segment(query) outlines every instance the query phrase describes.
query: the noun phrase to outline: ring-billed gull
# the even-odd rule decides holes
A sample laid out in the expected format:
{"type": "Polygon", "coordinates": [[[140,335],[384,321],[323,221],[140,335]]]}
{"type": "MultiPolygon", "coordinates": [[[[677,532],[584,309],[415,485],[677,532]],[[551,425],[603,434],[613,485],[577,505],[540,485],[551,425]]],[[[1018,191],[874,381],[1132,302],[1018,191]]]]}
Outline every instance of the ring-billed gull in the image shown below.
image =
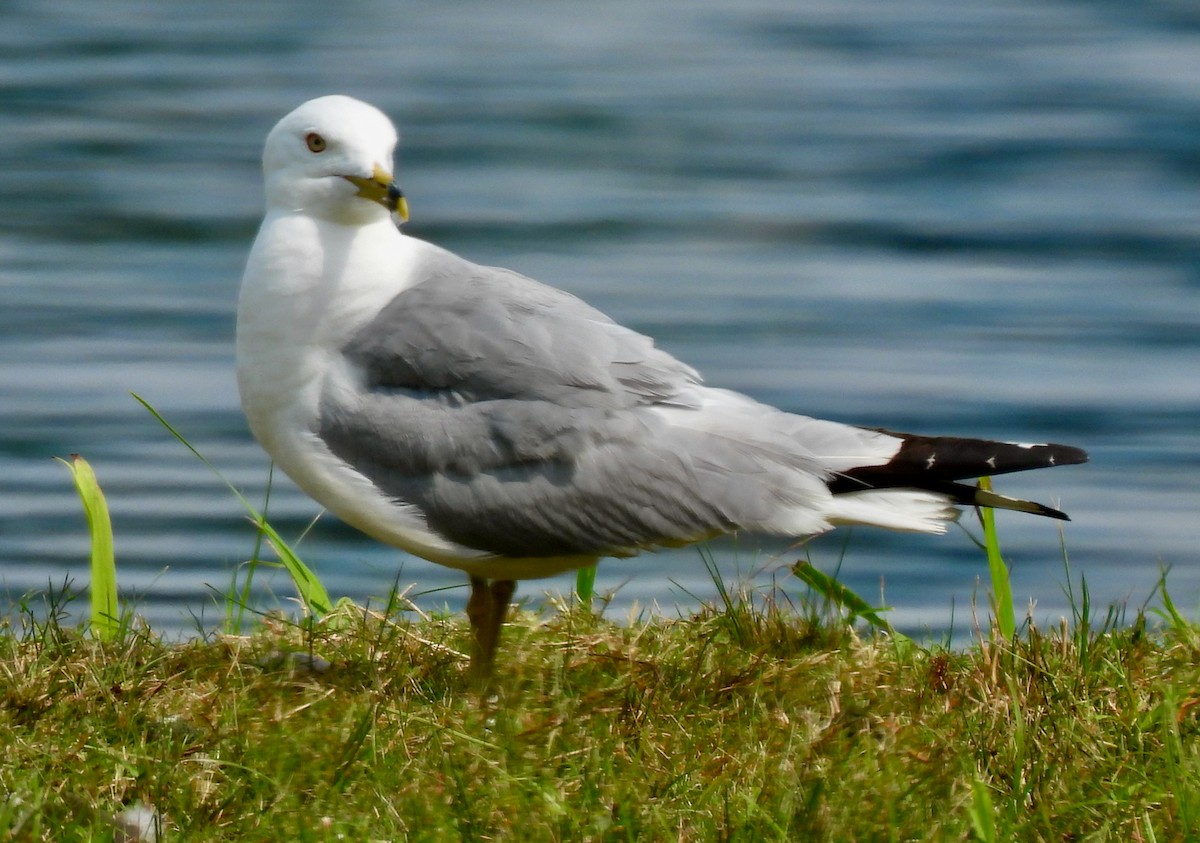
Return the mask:
{"type": "Polygon", "coordinates": [[[1079,448],[910,435],[791,415],[737,393],[704,385],[696,371],[573,296],[507,270],[481,266],[401,232],[394,216],[407,220],[407,205],[391,174],[397,132],[382,111],[347,96],[328,96],[306,102],[270,131],[263,156],[267,211],[246,266],[238,307],[237,360],[241,400],[253,434],[296,485],[337,516],[380,541],[469,574],[472,590],[467,609],[474,633],[473,667],[487,675],[516,580],[540,577],[657,547],[682,545],[739,530],[801,539],[849,522],[938,534],[959,513],[954,504],[991,506],[1065,518],[1057,509],[984,491],[959,480],[1087,460],[1079,448]]]}

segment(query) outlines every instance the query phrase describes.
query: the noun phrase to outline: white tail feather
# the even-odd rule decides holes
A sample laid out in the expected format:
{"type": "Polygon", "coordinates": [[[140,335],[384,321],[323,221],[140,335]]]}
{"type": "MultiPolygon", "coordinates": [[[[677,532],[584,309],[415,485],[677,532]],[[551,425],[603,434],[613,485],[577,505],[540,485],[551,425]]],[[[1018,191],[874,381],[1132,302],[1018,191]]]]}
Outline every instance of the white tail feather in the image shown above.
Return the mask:
{"type": "Polygon", "coordinates": [[[929,491],[905,489],[881,489],[836,495],[832,499],[828,519],[833,524],[864,524],[896,530],[940,534],[947,532],[947,522],[956,520],[961,513],[947,496],[929,491]]]}

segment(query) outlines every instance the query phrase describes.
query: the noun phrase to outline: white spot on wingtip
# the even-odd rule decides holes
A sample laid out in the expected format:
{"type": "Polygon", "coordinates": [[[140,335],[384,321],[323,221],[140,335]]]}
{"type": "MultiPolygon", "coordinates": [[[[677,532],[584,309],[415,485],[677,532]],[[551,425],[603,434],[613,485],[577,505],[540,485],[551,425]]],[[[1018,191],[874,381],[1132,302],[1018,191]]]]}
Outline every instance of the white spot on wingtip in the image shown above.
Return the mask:
{"type": "Polygon", "coordinates": [[[936,454],[931,454],[926,461],[925,466],[927,470],[932,469],[936,461],[936,454]]]}
{"type": "Polygon", "coordinates": [[[996,466],[996,457],[992,456],[987,459],[986,462],[993,470],[996,466]]]}

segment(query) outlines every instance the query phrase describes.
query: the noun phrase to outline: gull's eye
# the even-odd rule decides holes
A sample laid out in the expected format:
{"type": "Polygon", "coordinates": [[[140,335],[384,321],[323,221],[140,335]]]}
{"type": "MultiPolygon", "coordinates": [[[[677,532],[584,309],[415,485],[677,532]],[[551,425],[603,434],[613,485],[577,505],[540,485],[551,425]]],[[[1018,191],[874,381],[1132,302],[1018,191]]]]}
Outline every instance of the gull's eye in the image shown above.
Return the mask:
{"type": "Polygon", "coordinates": [[[312,153],[319,153],[324,151],[327,147],[327,143],[323,136],[317,133],[313,132],[307,135],[305,139],[307,147],[312,153]]]}

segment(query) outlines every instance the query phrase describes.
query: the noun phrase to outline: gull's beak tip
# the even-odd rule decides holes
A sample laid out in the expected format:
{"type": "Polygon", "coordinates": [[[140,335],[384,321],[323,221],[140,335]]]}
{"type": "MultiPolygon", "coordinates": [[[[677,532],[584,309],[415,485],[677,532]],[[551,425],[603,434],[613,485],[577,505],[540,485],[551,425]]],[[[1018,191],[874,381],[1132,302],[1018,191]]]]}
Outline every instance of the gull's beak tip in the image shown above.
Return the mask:
{"type": "Polygon", "coordinates": [[[401,189],[393,181],[389,186],[385,205],[398,217],[401,222],[407,222],[409,219],[409,210],[407,201],[401,189]]]}
{"type": "Polygon", "coordinates": [[[391,173],[377,164],[370,177],[344,176],[344,178],[358,188],[356,195],[379,204],[397,216],[401,222],[407,222],[409,218],[409,211],[407,202],[403,192],[395,182],[391,173]]]}

